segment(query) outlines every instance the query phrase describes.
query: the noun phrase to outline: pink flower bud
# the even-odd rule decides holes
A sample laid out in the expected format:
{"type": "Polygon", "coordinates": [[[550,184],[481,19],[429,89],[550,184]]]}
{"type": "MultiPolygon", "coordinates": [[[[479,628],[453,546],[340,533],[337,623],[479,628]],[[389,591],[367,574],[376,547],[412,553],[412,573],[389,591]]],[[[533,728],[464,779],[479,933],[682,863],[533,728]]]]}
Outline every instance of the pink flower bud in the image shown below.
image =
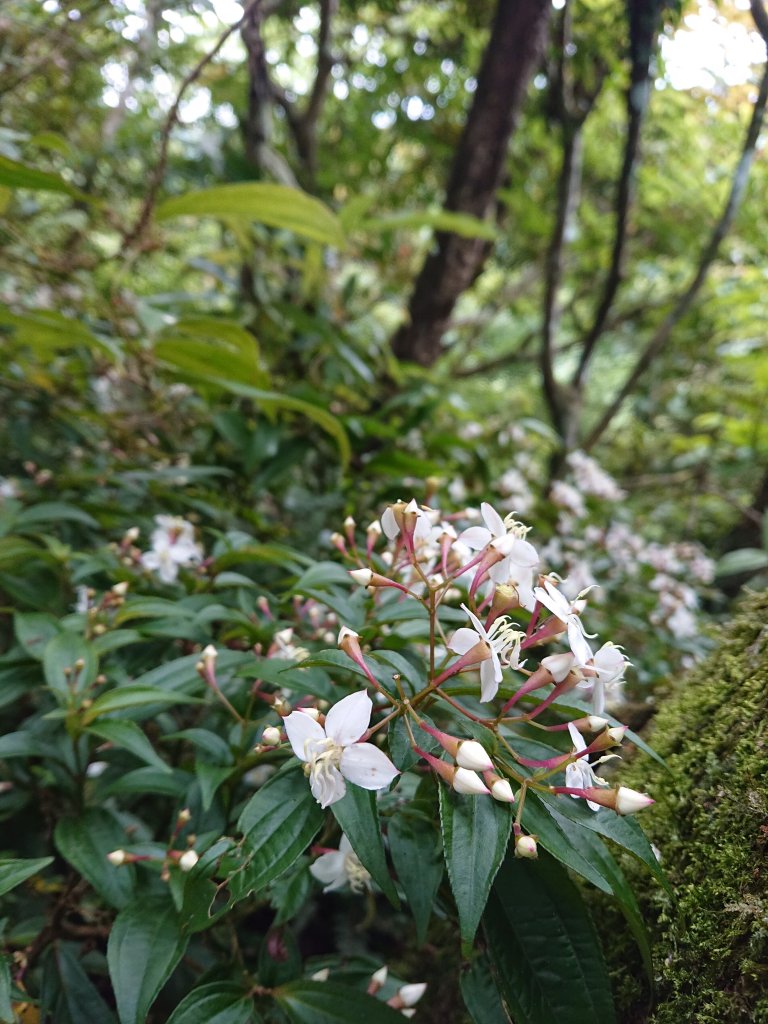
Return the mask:
{"type": "Polygon", "coordinates": [[[459,767],[469,769],[473,771],[485,771],[493,769],[493,763],[484,748],[479,742],[473,740],[459,741],[458,750],[456,756],[456,762],[459,767]]]}
{"type": "Polygon", "coordinates": [[[519,858],[532,859],[536,859],[538,855],[537,844],[536,840],[533,836],[525,835],[520,835],[515,838],[515,856],[519,858]]]}

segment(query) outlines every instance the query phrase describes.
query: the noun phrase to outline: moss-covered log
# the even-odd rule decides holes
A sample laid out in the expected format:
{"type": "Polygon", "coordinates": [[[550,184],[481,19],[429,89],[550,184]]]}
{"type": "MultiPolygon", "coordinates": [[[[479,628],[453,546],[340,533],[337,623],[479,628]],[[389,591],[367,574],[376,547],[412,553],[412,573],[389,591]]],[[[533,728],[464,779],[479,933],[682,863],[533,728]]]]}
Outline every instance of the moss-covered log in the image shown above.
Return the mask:
{"type": "Polygon", "coordinates": [[[621,1020],[649,1020],[656,1024],[767,1024],[768,1013],[768,594],[748,599],[715,653],[690,674],[662,707],[650,739],[671,770],[671,775],[644,757],[638,759],[622,781],[652,793],[658,802],[643,818],[643,824],[657,848],[677,899],[670,901],[645,879],[637,878],[655,941],[657,992],[650,1018],[637,997],[641,970],[630,967],[632,953],[615,943],[619,997],[625,1000],[621,1020]]]}

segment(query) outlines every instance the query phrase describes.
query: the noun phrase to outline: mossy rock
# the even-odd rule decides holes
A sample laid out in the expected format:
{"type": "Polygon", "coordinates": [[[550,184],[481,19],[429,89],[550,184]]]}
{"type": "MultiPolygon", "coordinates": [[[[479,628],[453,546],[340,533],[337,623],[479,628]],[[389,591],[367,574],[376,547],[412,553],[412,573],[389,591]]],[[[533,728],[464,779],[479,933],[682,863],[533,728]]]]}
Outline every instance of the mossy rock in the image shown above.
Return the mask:
{"type": "Polygon", "coordinates": [[[649,739],[671,769],[671,774],[641,755],[620,780],[630,786],[651,792],[658,803],[643,814],[642,823],[651,841],[656,845],[676,899],[672,901],[639,873],[633,878],[654,940],[656,994],[650,1016],[641,991],[642,972],[630,946],[614,932],[607,945],[617,983],[620,1020],[668,1024],[768,1024],[768,594],[750,596],[725,634],[718,650],[689,674],[661,706],[649,739]]]}

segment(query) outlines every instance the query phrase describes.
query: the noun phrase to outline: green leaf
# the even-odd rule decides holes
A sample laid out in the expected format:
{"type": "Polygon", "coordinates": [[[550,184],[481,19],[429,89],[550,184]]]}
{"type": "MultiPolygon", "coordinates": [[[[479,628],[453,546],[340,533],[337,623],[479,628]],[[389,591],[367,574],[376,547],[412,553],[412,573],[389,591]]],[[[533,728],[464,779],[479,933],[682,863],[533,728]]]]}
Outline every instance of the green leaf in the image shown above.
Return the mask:
{"type": "Polygon", "coordinates": [[[404,807],[390,818],[388,826],[388,836],[393,864],[416,923],[417,941],[421,946],[425,941],[433,904],[445,870],[440,835],[434,822],[412,812],[404,807]]]}
{"type": "Polygon", "coordinates": [[[230,392],[251,399],[267,408],[296,413],[311,420],[332,437],[338,446],[341,460],[345,467],[351,458],[351,449],[346,432],[339,419],[325,408],[302,399],[280,393],[259,389],[238,381],[216,377],[211,379],[210,383],[217,385],[230,392]]]}
{"type": "Polygon", "coordinates": [[[621,816],[609,810],[593,812],[587,808],[584,801],[541,792],[537,794],[545,806],[554,810],[558,814],[613,841],[636,857],[647,867],[658,882],[672,895],[669,884],[650,845],[640,825],[634,818],[621,816]]]}
{"type": "Polygon", "coordinates": [[[449,232],[465,238],[479,238],[495,242],[499,236],[497,228],[492,224],[467,214],[444,210],[434,211],[404,211],[365,220],[359,225],[360,229],[368,232],[383,233],[396,230],[418,229],[426,227],[443,232],[449,232]]]}
{"type": "Polygon", "coordinates": [[[581,828],[558,815],[554,809],[550,808],[550,812],[559,823],[563,831],[581,855],[599,870],[617,901],[631,931],[640,951],[650,988],[654,987],[653,961],[648,933],[635,896],[620,867],[607,848],[605,842],[594,832],[581,828]]]}
{"type": "Polygon", "coordinates": [[[595,930],[576,887],[562,867],[544,852],[535,862],[508,857],[498,873],[483,919],[490,957],[496,972],[502,997],[515,1024],[596,1024],[614,1024],[615,1014],[608,976],[595,930]]]}
{"type": "Polygon", "coordinates": [[[30,859],[0,859],[0,897],[45,868],[53,862],[53,857],[30,859]]]}
{"type": "Polygon", "coordinates": [[[102,350],[105,346],[94,334],[78,321],[51,310],[27,310],[23,315],[12,313],[7,307],[0,305],[0,326],[10,327],[13,331],[13,339],[17,344],[30,348],[36,357],[46,359],[57,351],[82,346],[92,350],[102,350]]]}
{"type": "Polygon", "coordinates": [[[208,811],[212,804],[215,794],[224,781],[236,770],[230,766],[214,765],[206,762],[198,761],[195,766],[195,774],[200,785],[201,799],[203,810],[208,811]]]}
{"type": "Polygon", "coordinates": [[[461,794],[440,785],[440,814],[444,853],[450,881],[457,907],[462,941],[466,947],[472,943],[494,879],[505,854],[512,826],[512,813],[509,805],[500,803],[487,796],[470,796],[461,794]]]}
{"type": "Polygon", "coordinates": [[[768,552],[755,548],[743,548],[726,553],[716,564],[716,577],[723,577],[745,573],[753,573],[768,567],[768,552]]]}
{"type": "Polygon", "coordinates": [[[131,904],[120,912],[114,922],[108,941],[107,960],[121,1024],[145,1024],[147,1012],[184,953],[188,940],[181,932],[179,915],[166,897],[144,898],[140,902],[131,904]]]}
{"type": "Polygon", "coordinates": [[[298,766],[291,765],[287,770],[273,777],[252,797],[241,814],[238,825],[245,838],[245,849],[248,856],[246,867],[230,881],[235,898],[242,898],[250,892],[258,892],[294,863],[308,846],[321,827],[325,816],[311,793],[306,779],[298,766]]]}
{"type": "Polygon", "coordinates": [[[82,637],[72,632],[62,632],[53,636],[46,644],[43,654],[43,667],[46,683],[63,703],[68,702],[72,692],[81,692],[92,683],[98,673],[98,660],[92,646],[82,637]],[[81,660],[85,664],[81,670],[75,669],[75,663],[81,660]]]}
{"type": "Polygon", "coordinates": [[[90,197],[65,181],[59,175],[32,168],[4,156],[0,156],[0,185],[9,188],[25,188],[38,191],[46,191],[64,193],[84,201],[93,201],[90,197]]]}
{"type": "Polygon", "coordinates": [[[382,837],[375,793],[349,783],[344,797],[331,805],[331,809],[340,827],[349,840],[358,858],[393,906],[399,908],[399,899],[387,865],[385,850],[382,837]]]}
{"type": "Polygon", "coordinates": [[[107,860],[107,854],[124,846],[127,841],[125,830],[108,810],[101,808],[90,808],[78,817],[61,818],[55,827],[54,840],[58,851],[70,865],[78,871],[107,903],[118,909],[125,907],[133,897],[135,885],[135,873],[132,865],[114,866],[107,860]]]}
{"type": "Polygon", "coordinates": [[[12,570],[23,566],[28,571],[31,562],[54,562],[55,560],[51,554],[39,546],[23,538],[12,536],[6,536],[0,539],[0,570],[12,570]]]}
{"type": "Polygon", "coordinates": [[[114,1024],[116,1018],[86,973],[71,946],[57,943],[53,949],[60,982],[60,998],[71,1022],[88,1022],[88,1024],[114,1024]]]}
{"type": "Polygon", "coordinates": [[[189,193],[166,200],[156,208],[155,219],[164,220],[179,216],[212,216],[241,223],[245,220],[257,221],[271,227],[289,230],[302,237],[332,246],[344,247],[345,239],[338,219],[323,203],[303,191],[279,184],[250,182],[219,186],[189,193]]]}
{"type": "Polygon", "coordinates": [[[187,994],[168,1019],[167,1024],[247,1024],[257,1019],[252,1001],[242,987],[230,982],[214,982],[197,987],[187,994]]]}
{"type": "Polygon", "coordinates": [[[109,742],[115,747],[125,749],[141,760],[165,772],[172,772],[171,768],[158,754],[150,741],[139,726],[134,721],[120,720],[107,720],[91,726],[86,730],[91,734],[109,742]]]}
{"type": "Polygon", "coordinates": [[[504,1007],[487,955],[483,954],[475,957],[467,969],[462,970],[460,977],[460,986],[465,1005],[471,1016],[474,1024],[510,1024],[510,1019],[504,1007]]]}
{"type": "Polygon", "coordinates": [[[11,1002],[11,979],[10,960],[5,956],[0,956],[0,1021],[3,1024],[13,1024],[16,1019],[13,1010],[11,1002]]]}
{"type": "Polygon", "coordinates": [[[545,807],[539,802],[536,794],[529,792],[526,798],[522,823],[526,831],[537,836],[539,844],[560,862],[605,892],[612,893],[612,887],[589,858],[584,857],[578,846],[574,845],[570,834],[579,827],[564,819],[556,817],[549,806],[545,807]]]}
{"type": "Polygon", "coordinates": [[[131,685],[127,685],[113,690],[98,697],[83,715],[83,721],[87,726],[102,715],[131,708],[152,706],[160,704],[201,704],[206,703],[203,699],[184,694],[177,691],[171,692],[154,687],[131,685]]]}
{"type": "Polygon", "coordinates": [[[75,522],[93,529],[97,529],[99,524],[93,517],[78,507],[64,502],[42,502],[37,504],[30,506],[17,515],[14,526],[17,530],[21,527],[37,526],[41,524],[54,525],[62,521],[75,522]]]}
{"type": "Polygon", "coordinates": [[[50,640],[60,632],[62,628],[58,619],[51,615],[36,612],[24,613],[17,612],[14,616],[14,630],[18,641],[27,653],[37,660],[42,660],[45,647],[50,640]]]}
{"type": "Polygon", "coordinates": [[[154,346],[155,353],[159,361],[196,380],[210,381],[212,377],[220,376],[259,386],[268,383],[268,376],[262,365],[258,342],[252,334],[236,322],[207,317],[187,317],[168,327],[158,337],[154,346]]]}
{"type": "Polygon", "coordinates": [[[364,1024],[400,1024],[403,1019],[401,1014],[380,1001],[356,990],[333,982],[314,982],[301,980],[282,986],[274,992],[275,999],[294,1024],[364,1024]]]}
{"type": "Polygon", "coordinates": [[[145,794],[162,795],[177,798],[182,798],[188,789],[191,779],[191,774],[179,769],[174,769],[170,772],[147,766],[130,771],[120,777],[100,793],[102,797],[117,795],[136,794],[145,794]]]}
{"type": "Polygon", "coordinates": [[[0,737],[0,759],[20,757],[52,757],[52,752],[48,746],[27,732],[20,731],[0,737]]]}

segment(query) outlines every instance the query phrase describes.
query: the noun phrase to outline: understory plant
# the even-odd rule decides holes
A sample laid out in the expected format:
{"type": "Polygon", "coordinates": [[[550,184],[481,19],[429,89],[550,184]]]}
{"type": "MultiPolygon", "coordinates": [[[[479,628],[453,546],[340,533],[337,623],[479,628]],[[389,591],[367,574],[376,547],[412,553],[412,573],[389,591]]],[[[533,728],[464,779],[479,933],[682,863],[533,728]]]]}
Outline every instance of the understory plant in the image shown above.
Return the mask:
{"type": "Polygon", "coordinates": [[[631,734],[607,710],[629,664],[623,650],[589,633],[588,591],[570,597],[556,572],[544,573],[527,525],[487,504],[451,514],[412,501],[391,504],[365,529],[348,518],[331,538],[334,560],[318,561],[289,545],[261,542],[246,531],[165,513],[105,528],[73,504],[26,501],[9,492],[1,505],[0,585],[5,593],[0,752],[0,810],[6,827],[0,871],[5,955],[0,966],[0,1020],[18,1020],[34,1006],[41,1020],[111,1022],[385,1022],[405,1015],[428,1020],[446,1012],[439,984],[427,966],[437,945],[456,964],[464,1011],[453,1007],[454,1019],[541,1023],[615,1020],[607,970],[579,888],[590,883],[614,899],[650,973],[650,951],[638,908],[613,851],[627,851],[664,884],[654,853],[633,815],[653,798],[602,777],[631,734]],[[42,579],[40,607],[25,579],[42,579]]]}

